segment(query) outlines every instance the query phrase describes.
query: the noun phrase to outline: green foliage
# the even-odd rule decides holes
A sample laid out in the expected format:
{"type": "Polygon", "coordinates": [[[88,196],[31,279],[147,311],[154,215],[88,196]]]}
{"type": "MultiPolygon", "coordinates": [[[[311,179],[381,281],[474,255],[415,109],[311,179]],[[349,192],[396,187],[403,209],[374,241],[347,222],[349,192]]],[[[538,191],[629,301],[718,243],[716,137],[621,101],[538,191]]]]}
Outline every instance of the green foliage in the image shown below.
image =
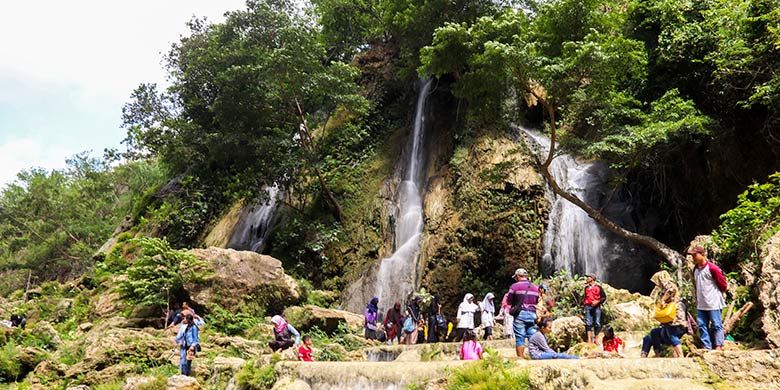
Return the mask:
{"type": "Polygon", "coordinates": [[[16,289],[25,287],[29,270],[33,282],[78,276],[93,265],[92,256],[121,221],[144,207],[144,192],[158,188],[164,178],[164,170],[153,160],[133,162],[117,165],[110,159],[98,159],[79,154],[68,160],[67,169],[49,171],[34,169],[19,173],[16,181],[5,186],[0,193],[0,271],[7,282],[0,289],[0,294],[5,295],[16,289]]]}
{"type": "Polygon", "coordinates": [[[267,390],[272,388],[277,379],[277,375],[274,366],[280,359],[278,354],[272,355],[270,363],[267,365],[263,365],[258,361],[250,361],[237,373],[236,378],[238,383],[242,388],[250,390],[267,390]]]}
{"type": "Polygon", "coordinates": [[[138,390],[165,390],[167,387],[167,378],[163,376],[157,376],[151,381],[140,385],[135,388],[138,390]]]}
{"type": "Polygon", "coordinates": [[[209,316],[209,324],[219,331],[228,335],[243,335],[248,330],[256,326],[264,316],[263,313],[250,313],[240,308],[233,312],[227,310],[216,304],[210,307],[209,316]]]}
{"type": "Polygon", "coordinates": [[[720,248],[723,259],[728,264],[736,264],[740,262],[757,262],[760,255],[759,251],[763,243],[780,229],[780,173],[775,173],[769,177],[768,182],[749,186],[745,192],[739,195],[737,207],[720,216],[721,224],[713,233],[714,243],[720,248]]]}
{"type": "Polygon", "coordinates": [[[493,390],[504,389],[523,390],[531,388],[530,384],[529,373],[526,371],[519,371],[515,369],[514,364],[502,358],[497,351],[487,348],[482,360],[462,366],[464,367],[453,370],[447,381],[447,388],[451,390],[493,390]]]}
{"type": "Polygon", "coordinates": [[[320,348],[316,353],[315,360],[320,361],[345,361],[344,351],[345,351],[344,347],[338,344],[328,344],[320,348]]]}
{"type": "Polygon", "coordinates": [[[127,279],[120,282],[119,289],[125,298],[133,303],[148,306],[165,306],[169,301],[171,295],[179,290],[185,282],[202,280],[207,273],[206,264],[184,250],[174,250],[165,239],[143,237],[132,240],[140,246],[140,255],[126,271],[127,279]]]}
{"type": "Polygon", "coordinates": [[[15,343],[12,341],[6,343],[0,347],[0,383],[5,382],[13,382],[18,378],[21,373],[21,364],[19,360],[19,352],[15,343]]]}

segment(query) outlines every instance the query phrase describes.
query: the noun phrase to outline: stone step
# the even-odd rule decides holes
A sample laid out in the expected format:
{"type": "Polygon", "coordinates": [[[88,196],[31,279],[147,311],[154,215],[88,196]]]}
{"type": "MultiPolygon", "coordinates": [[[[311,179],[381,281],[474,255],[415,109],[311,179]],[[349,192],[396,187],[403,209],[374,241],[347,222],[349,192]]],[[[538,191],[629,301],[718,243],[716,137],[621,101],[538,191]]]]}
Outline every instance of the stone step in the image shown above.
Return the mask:
{"type": "MultiPolygon", "coordinates": [[[[602,388],[594,385],[615,383],[650,389],[658,387],[640,387],[644,384],[655,386],[668,383],[693,383],[702,383],[706,377],[701,367],[692,359],[673,359],[665,358],[647,359],[628,358],[616,359],[546,360],[542,361],[522,360],[512,360],[516,370],[528,370],[536,388],[602,388]]],[[[289,377],[302,380],[314,389],[401,389],[413,384],[418,384],[440,380],[446,378],[448,369],[457,368],[474,362],[456,361],[433,361],[428,362],[281,362],[277,364],[276,369],[280,377],[289,377]]]]}

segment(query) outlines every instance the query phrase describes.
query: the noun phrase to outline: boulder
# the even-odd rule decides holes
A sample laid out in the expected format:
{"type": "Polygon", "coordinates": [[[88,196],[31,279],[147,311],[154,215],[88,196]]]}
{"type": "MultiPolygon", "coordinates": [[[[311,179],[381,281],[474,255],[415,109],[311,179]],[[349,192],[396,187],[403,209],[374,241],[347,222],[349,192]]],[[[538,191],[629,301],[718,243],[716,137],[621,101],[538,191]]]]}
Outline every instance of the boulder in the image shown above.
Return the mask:
{"type": "Polygon", "coordinates": [[[29,331],[33,334],[38,338],[45,341],[50,346],[55,348],[60,345],[62,341],[59,334],[53,326],[49,322],[45,321],[40,321],[35,324],[35,326],[29,331]]]}
{"type": "Polygon", "coordinates": [[[86,382],[91,384],[100,383],[107,379],[111,380],[123,376],[134,369],[133,365],[124,366],[119,362],[137,359],[158,364],[166,364],[173,350],[173,343],[169,340],[143,331],[123,328],[107,327],[102,323],[88,332],[81,341],[84,353],[82,361],[68,368],[65,374],[69,379],[86,374],[86,382]]]}
{"type": "Polygon", "coordinates": [[[549,343],[551,348],[555,348],[561,350],[567,350],[584,339],[585,331],[584,321],[578,317],[572,316],[558,318],[553,321],[551,326],[552,328],[548,336],[549,343]]]}
{"type": "Polygon", "coordinates": [[[276,381],[271,390],[311,390],[311,386],[306,382],[302,380],[294,378],[290,376],[284,376],[276,381]]]}
{"type": "Polygon", "coordinates": [[[762,329],[766,335],[766,339],[772,348],[780,348],[780,232],[778,232],[767,241],[761,250],[760,257],[761,261],[760,272],[757,285],[758,300],[763,310],[761,321],[762,329]]]}
{"type": "Polygon", "coordinates": [[[198,390],[202,388],[196,378],[182,375],[176,375],[169,378],[167,382],[166,390],[198,390]]]}
{"type": "Polygon", "coordinates": [[[192,249],[190,253],[207,263],[210,270],[203,281],[189,281],[183,287],[189,294],[194,304],[202,306],[218,305],[228,310],[234,310],[246,302],[258,303],[267,308],[280,311],[286,306],[299,300],[301,295],[299,286],[293,278],[285,274],[280,261],[272,257],[259,254],[254,252],[212,247],[204,249],[192,249]]]}
{"type": "Polygon", "coordinates": [[[328,309],[310,305],[288,307],[283,314],[285,319],[300,331],[307,331],[315,326],[321,330],[329,334],[333,334],[338,330],[339,326],[343,324],[351,328],[362,328],[364,321],[363,316],[346,311],[334,309],[328,309]]]}
{"type": "Polygon", "coordinates": [[[780,384],[780,353],[776,350],[758,350],[744,352],[728,351],[707,353],[702,356],[701,360],[710,370],[714,374],[728,381],[733,388],[754,389],[777,389],[780,384]]]}
{"type": "MultiPolygon", "coordinates": [[[[127,377],[124,385],[123,390],[138,390],[150,387],[154,383],[159,380],[159,378],[153,377],[134,377],[127,377]]],[[[163,379],[163,384],[167,383],[163,379]]]]}
{"type": "Polygon", "coordinates": [[[86,322],[78,325],[78,330],[82,332],[88,332],[93,326],[94,325],[90,322],[86,322]]]}
{"type": "Polygon", "coordinates": [[[648,308],[637,301],[628,302],[613,304],[609,305],[611,319],[610,324],[616,331],[645,331],[651,329],[655,324],[652,311],[648,308]]]}
{"type": "Polygon", "coordinates": [[[99,295],[96,300],[93,301],[93,313],[97,316],[101,318],[111,317],[122,310],[123,306],[120,294],[117,292],[107,292],[99,295]]]}
{"type": "Polygon", "coordinates": [[[90,390],[90,387],[86,385],[79,385],[75,386],[67,387],[66,390],[90,390]]]}
{"type": "Polygon", "coordinates": [[[232,372],[234,373],[241,369],[247,362],[243,359],[235,357],[228,357],[218,356],[213,360],[212,365],[215,370],[219,372],[232,372]]]}

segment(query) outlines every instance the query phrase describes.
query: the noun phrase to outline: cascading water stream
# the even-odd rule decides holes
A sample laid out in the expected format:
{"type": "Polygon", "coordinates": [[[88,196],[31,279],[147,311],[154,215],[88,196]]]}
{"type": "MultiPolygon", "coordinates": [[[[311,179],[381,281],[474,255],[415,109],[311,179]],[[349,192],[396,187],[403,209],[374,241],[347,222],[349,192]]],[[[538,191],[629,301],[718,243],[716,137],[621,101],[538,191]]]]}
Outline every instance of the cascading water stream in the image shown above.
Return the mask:
{"type": "Polygon", "coordinates": [[[388,258],[382,259],[377,276],[376,294],[382,307],[390,307],[395,301],[402,302],[415,289],[417,277],[417,258],[423,227],[423,208],[422,190],[424,183],[424,176],[421,171],[426,157],[423,148],[423,144],[425,133],[425,114],[427,101],[432,83],[430,79],[422,84],[417,98],[410,152],[404,171],[403,179],[399,185],[397,199],[397,221],[395,229],[395,252],[388,258]]]}
{"type": "MultiPolygon", "coordinates": [[[[608,278],[606,266],[609,256],[605,253],[610,244],[605,230],[579,207],[556,195],[548,187],[547,196],[551,206],[548,223],[544,239],[544,256],[542,260],[542,267],[545,274],[550,274],[562,269],[571,274],[594,274],[601,279],[608,278]]],[[[603,164],[579,162],[569,154],[557,155],[548,168],[554,180],[564,189],[574,194],[590,205],[598,207],[593,200],[602,194],[608,179],[606,168],[603,164]]],[[[541,158],[546,159],[550,146],[550,139],[540,133],[526,129],[522,129],[541,158]]]]}
{"type": "Polygon", "coordinates": [[[261,201],[243,212],[239,222],[234,229],[227,247],[238,250],[250,250],[261,254],[270,235],[272,222],[278,205],[278,201],[280,197],[280,191],[277,185],[263,189],[268,195],[267,200],[261,201]]]}

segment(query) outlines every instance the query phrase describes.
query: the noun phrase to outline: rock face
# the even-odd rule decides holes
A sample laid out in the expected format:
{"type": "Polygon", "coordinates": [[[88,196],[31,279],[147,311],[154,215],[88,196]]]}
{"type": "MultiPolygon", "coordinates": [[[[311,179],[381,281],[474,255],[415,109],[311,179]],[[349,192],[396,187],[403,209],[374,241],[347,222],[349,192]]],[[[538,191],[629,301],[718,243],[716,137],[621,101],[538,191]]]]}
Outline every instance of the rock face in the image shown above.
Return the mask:
{"type": "Polygon", "coordinates": [[[607,296],[607,304],[610,310],[611,317],[609,323],[615,330],[622,331],[643,331],[648,330],[657,324],[653,317],[654,309],[654,302],[650,297],[636,293],[632,293],[626,290],[613,288],[607,284],[601,284],[607,296]]]}
{"type": "Polygon", "coordinates": [[[761,321],[763,330],[767,336],[766,341],[774,348],[780,348],[780,232],[769,239],[762,249],[761,254],[761,263],[760,274],[757,285],[758,297],[760,303],[763,309],[763,313],[761,321]]]}
{"type": "Polygon", "coordinates": [[[780,353],[775,350],[763,351],[734,352],[733,351],[703,354],[702,361],[713,373],[726,380],[735,388],[750,389],[776,389],[780,387],[780,353]]]}
{"type": "Polygon", "coordinates": [[[511,275],[519,266],[534,271],[542,254],[540,245],[547,219],[548,202],[544,195],[545,187],[531,154],[523,143],[512,139],[506,135],[486,132],[467,144],[456,148],[448,164],[438,167],[438,171],[429,179],[424,202],[425,228],[421,249],[422,286],[441,297],[446,316],[454,317],[454,312],[466,292],[464,279],[494,286],[501,286],[501,291],[493,291],[499,300],[511,282],[511,275]]]}
{"type": "Polygon", "coordinates": [[[235,203],[218,221],[206,237],[203,242],[206,246],[211,247],[226,248],[235,227],[239,221],[241,212],[245,202],[242,200],[235,203]]]}
{"type": "Polygon", "coordinates": [[[552,323],[552,330],[548,337],[551,348],[556,348],[562,350],[566,350],[583,340],[585,333],[585,328],[583,320],[580,317],[564,317],[555,319],[552,323]]]}
{"type": "Polygon", "coordinates": [[[180,375],[176,375],[169,378],[167,382],[166,390],[200,390],[201,387],[196,378],[180,375]]]}
{"type": "Polygon", "coordinates": [[[284,318],[300,331],[307,331],[315,326],[321,330],[329,334],[335,333],[338,329],[340,325],[344,324],[352,328],[359,328],[363,326],[364,320],[363,316],[342,310],[322,308],[317,306],[309,305],[302,306],[295,306],[287,308],[284,312],[284,318]]]}
{"type": "Polygon", "coordinates": [[[191,283],[183,286],[195,304],[205,306],[218,305],[228,310],[233,310],[243,303],[250,301],[260,303],[273,310],[280,310],[284,307],[300,299],[300,292],[297,282],[291,277],[285,274],[280,261],[272,257],[249,251],[241,251],[212,247],[205,249],[194,249],[189,252],[207,263],[213,271],[202,283],[191,283]]]}

